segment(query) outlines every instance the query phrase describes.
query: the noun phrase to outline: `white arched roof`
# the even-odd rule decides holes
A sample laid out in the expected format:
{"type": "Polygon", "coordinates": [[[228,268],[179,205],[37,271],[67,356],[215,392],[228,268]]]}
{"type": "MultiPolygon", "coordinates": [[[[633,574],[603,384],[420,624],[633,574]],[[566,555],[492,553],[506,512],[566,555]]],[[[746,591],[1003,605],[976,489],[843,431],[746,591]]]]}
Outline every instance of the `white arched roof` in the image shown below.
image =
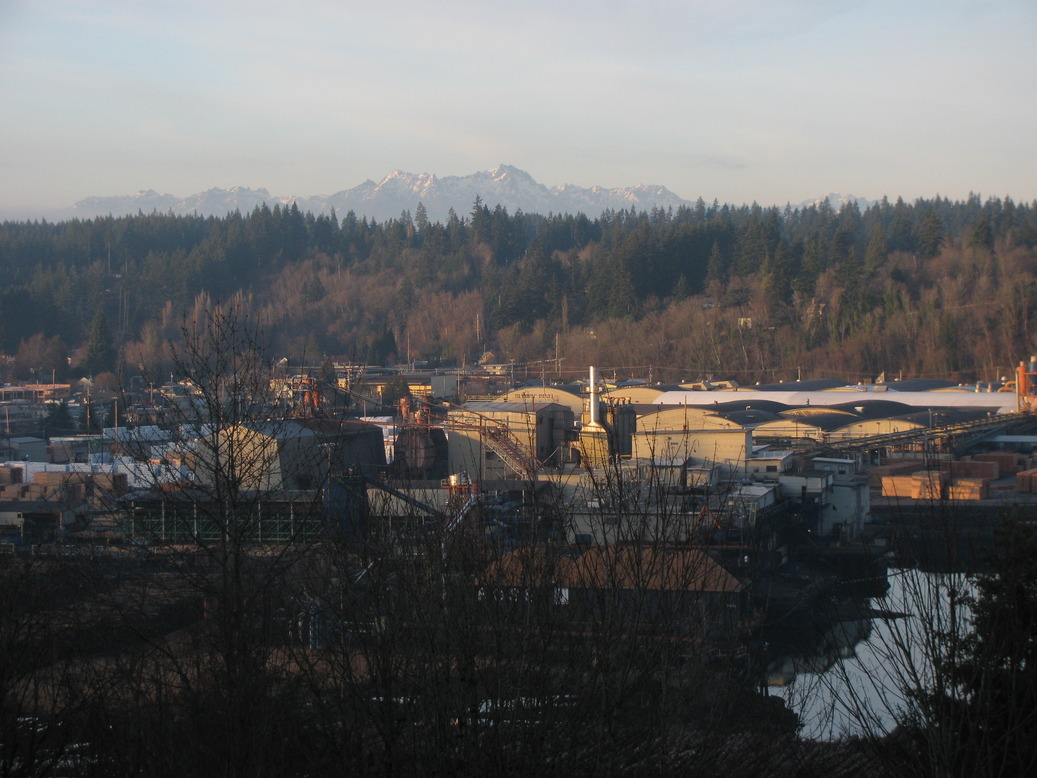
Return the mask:
{"type": "Polygon", "coordinates": [[[682,405],[707,406],[732,402],[772,401],[792,407],[841,405],[854,400],[890,400],[920,409],[945,407],[978,410],[987,410],[997,413],[1008,413],[1017,411],[1017,402],[1014,393],[988,392],[900,392],[892,391],[876,392],[859,390],[855,392],[835,391],[739,391],[668,391],[660,395],[654,402],[660,405],[682,405]]]}
{"type": "Polygon", "coordinates": [[[653,413],[646,413],[640,416],[637,421],[637,429],[641,431],[666,430],[739,429],[742,425],[715,414],[710,409],[697,408],[689,406],[663,408],[653,413]]]}
{"type": "Polygon", "coordinates": [[[652,404],[664,391],[656,387],[646,386],[627,386],[610,390],[602,395],[602,399],[609,400],[621,399],[626,400],[634,404],[652,404]]]}
{"type": "Polygon", "coordinates": [[[520,403],[531,409],[553,403],[563,405],[571,409],[578,418],[583,411],[584,397],[562,388],[556,387],[522,387],[505,392],[497,398],[497,402],[520,403]]]}

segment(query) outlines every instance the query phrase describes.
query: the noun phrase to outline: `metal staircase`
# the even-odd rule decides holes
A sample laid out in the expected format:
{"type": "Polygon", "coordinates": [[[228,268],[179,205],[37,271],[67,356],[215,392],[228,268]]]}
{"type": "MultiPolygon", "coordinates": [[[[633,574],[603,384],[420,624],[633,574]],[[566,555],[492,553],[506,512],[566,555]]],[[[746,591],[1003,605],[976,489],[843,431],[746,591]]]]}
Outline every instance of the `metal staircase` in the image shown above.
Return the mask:
{"type": "Polygon", "coordinates": [[[444,535],[448,535],[454,532],[464,521],[468,514],[482,501],[482,495],[479,493],[472,493],[466,501],[454,516],[448,520],[444,526],[444,535]]]}
{"type": "Polygon", "coordinates": [[[506,426],[502,425],[485,427],[484,439],[489,448],[496,453],[507,466],[520,475],[531,477],[537,472],[538,463],[527,450],[514,436],[506,426]]]}

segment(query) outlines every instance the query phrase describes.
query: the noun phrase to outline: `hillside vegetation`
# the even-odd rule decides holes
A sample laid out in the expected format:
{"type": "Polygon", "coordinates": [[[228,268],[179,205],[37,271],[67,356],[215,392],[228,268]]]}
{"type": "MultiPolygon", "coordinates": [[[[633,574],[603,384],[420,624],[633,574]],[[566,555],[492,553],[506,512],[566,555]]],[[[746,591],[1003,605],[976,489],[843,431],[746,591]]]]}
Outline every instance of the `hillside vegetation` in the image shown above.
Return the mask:
{"type": "Polygon", "coordinates": [[[412,360],[469,365],[489,350],[497,362],[547,362],[535,371],[580,371],[587,363],[665,381],[716,376],[747,382],[827,376],[855,380],[880,373],[994,380],[1037,347],[1030,331],[1037,303],[1037,205],[973,196],[963,203],[939,198],[833,210],[827,203],[803,209],[708,205],[644,213],[611,210],[600,217],[514,213],[476,201],[468,214],[430,223],[422,207],[386,222],[304,213],[294,205],[217,218],[158,214],[61,222],[6,222],[0,225],[0,262],[5,280],[0,296],[0,350],[16,358],[7,364],[7,380],[115,371],[168,371],[167,341],[179,337],[178,322],[193,309],[236,296],[246,298],[276,349],[294,364],[316,364],[326,357],[381,363],[412,360]]]}

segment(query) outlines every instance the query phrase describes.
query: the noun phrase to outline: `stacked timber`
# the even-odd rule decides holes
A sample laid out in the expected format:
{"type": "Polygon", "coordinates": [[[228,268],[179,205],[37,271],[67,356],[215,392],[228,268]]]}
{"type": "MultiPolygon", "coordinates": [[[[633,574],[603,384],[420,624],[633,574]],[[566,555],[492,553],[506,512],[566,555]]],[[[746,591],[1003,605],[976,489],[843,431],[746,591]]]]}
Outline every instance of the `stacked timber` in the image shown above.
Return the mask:
{"type": "Polygon", "coordinates": [[[43,471],[35,473],[31,483],[21,483],[22,468],[0,468],[0,501],[45,501],[79,503],[89,500],[100,506],[113,494],[122,494],[128,491],[128,475],[124,473],[101,473],[54,471],[43,471]]]}
{"type": "Polygon", "coordinates": [[[0,487],[0,500],[7,501],[19,501],[23,499],[30,485],[21,483],[14,483],[0,487]]]}
{"type": "Polygon", "coordinates": [[[940,463],[941,469],[949,473],[951,479],[978,479],[997,480],[1001,475],[1000,463],[993,461],[987,461],[965,459],[940,463]]]}
{"type": "Polygon", "coordinates": [[[34,482],[27,485],[23,490],[21,499],[28,501],[38,501],[57,502],[66,500],[66,489],[61,485],[45,484],[34,482]]]}
{"type": "Polygon", "coordinates": [[[882,496],[887,497],[892,497],[904,499],[913,499],[914,487],[914,475],[908,475],[904,476],[886,476],[881,478],[882,496]]]}
{"type": "Polygon", "coordinates": [[[0,466],[0,486],[4,486],[21,483],[23,479],[23,468],[10,466],[0,466]]]}
{"type": "Polygon", "coordinates": [[[882,485],[886,477],[893,477],[913,474],[924,468],[925,464],[924,460],[905,460],[871,467],[869,472],[870,476],[870,483],[873,487],[882,485]]]}
{"type": "Polygon", "coordinates": [[[1037,469],[1022,470],[1016,474],[1016,491],[1022,493],[1037,493],[1037,469]]]}
{"type": "Polygon", "coordinates": [[[985,462],[996,462],[999,468],[999,477],[1006,475],[1014,475],[1020,470],[1019,463],[1020,458],[1017,454],[1010,452],[990,452],[976,455],[973,460],[985,462]]]}
{"type": "Polygon", "coordinates": [[[929,470],[916,474],[917,492],[913,499],[938,500],[944,497],[947,484],[950,479],[946,472],[929,470]]]}
{"type": "Polygon", "coordinates": [[[125,494],[129,489],[127,473],[93,473],[91,479],[95,490],[100,490],[116,494],[125,494]]]}
{"type": "Polygon", "coordinates": [[[89,481],[91,474],[79,472],[53,472],[44,471],[36,473],[33,477],[33,483],[38,485],[51,486],[60,486],[70,484],[85,484],[89,481]]]}
{"type": "Polygon", "coordinates": [[[941,499],[944,495],[947,484],[950,479],[946,472],[938,470],[925,470],[908,475],[896,476],[887,476],[882,479],[882,496],[906,499],[941,499]]]}
{"type": "Polygon", "coordinates": [[[989,496],[989,480],[982,478],[960,478],[952,480],[948,488],[948,498],[951,500],[962,501],[987,499],[989,496]]]}

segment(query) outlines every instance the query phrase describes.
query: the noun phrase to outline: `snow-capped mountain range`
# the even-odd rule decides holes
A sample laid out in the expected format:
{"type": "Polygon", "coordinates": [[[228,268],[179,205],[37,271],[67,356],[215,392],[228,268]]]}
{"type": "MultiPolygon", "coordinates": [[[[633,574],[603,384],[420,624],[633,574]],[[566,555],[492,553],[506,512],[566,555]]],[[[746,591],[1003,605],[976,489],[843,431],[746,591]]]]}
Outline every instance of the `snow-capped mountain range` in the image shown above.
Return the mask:
{"type": "Polygon", "coordinates": [[[833,211],[838,212],[846,205],[855,203],[862,212],[875,203],[874,201],[852,195],[844,195],[837,193],[829,193],[823,197],[803,202],[799,206],[800,209],[815,207],[820,207],[823,202],[827,200],[833,211]]]}
{"type": "Polygon", "coordinates": [[[599,187],[585,188],[573,185],[547,187],[516,167],[503,164],[494,169],[465,176],[444,176],[394,171],[379,182],[368,180],[358,186],[329,195],[302,196],[272,196],[267,189],[238,187],[227,189],[215,188],[184,198],[149,190],[126,196],[89,197],[76,203],[69,214],[80,218],[154,212],[222,216],[235,210],[245,213],[264,203],[271,207],[278,203],[288,205],[295,201],[300,210],[316,213],[328,212],[333,208],[340,217],[352,210],[357,216],[383,220],[399,217],[404,209],[414,215],[419,203],[423,204],[431,221],[445,221],[451,208],[460,216],[468,215],[477,196],[491,209],[499,204],[512,213],[519,209],[528,213],[582,213],[593,219],[606,209],[634,209],[638,211],[692,205],[661,185],[642,185],[610,189],[599,187]]]}

